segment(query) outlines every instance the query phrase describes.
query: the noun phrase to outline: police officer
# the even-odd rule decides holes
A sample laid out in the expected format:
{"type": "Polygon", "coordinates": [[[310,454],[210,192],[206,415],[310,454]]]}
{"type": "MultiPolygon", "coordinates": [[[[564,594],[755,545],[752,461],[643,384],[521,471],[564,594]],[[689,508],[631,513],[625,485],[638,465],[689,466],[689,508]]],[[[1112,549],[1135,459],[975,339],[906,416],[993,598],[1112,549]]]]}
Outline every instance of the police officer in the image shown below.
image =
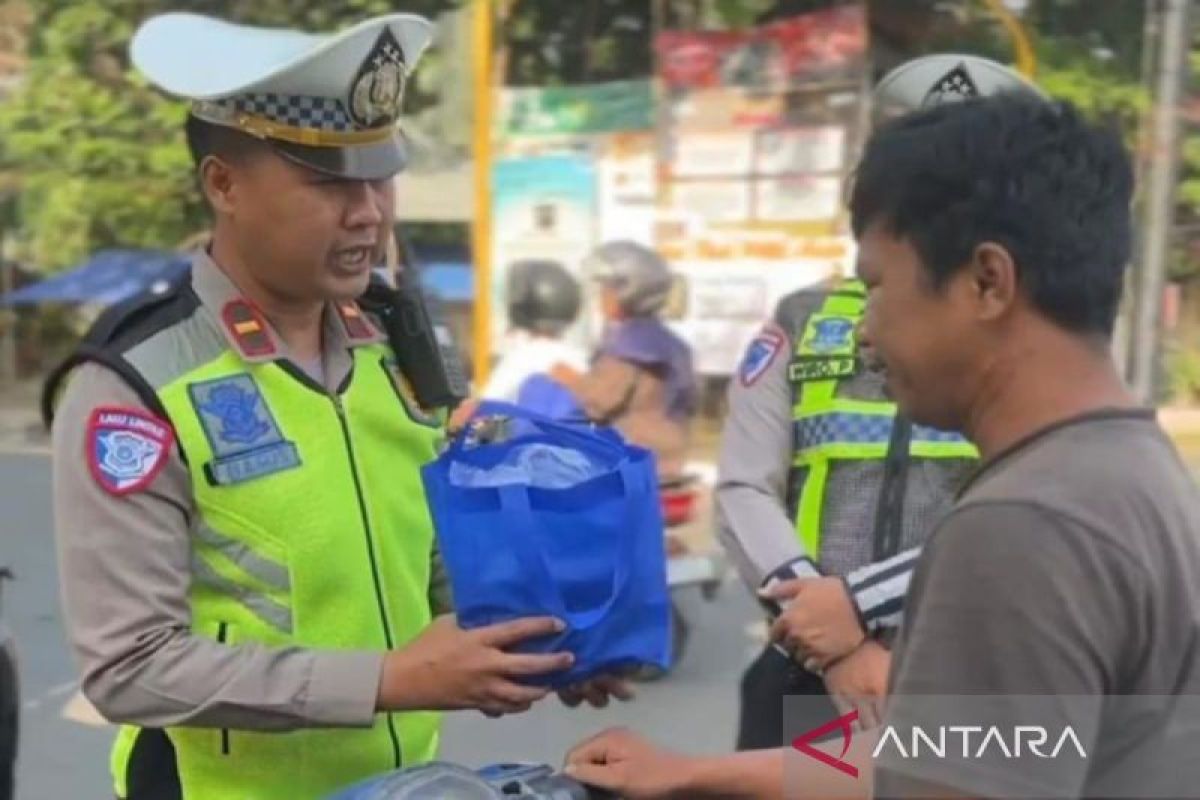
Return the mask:
{"type": "MultiPolygon", "coordinates": [[[[857,347],[855,333],[863,313],[866,292],[854,280],[785,296],[772,319],[749,346],[729,391],[730,410],[723,437],[716,494],[720,538],[751,589],[759,590],[774,621],[773,636],[785,646],[767,646],[742,678],[738,748],[753,749],[780,746],[784,732],[783,695],[811,695],[814,699],[796,703],[791,720],[799,731],[829,720],[833,710],[822,695],[861,700],[882,695],[886,683],[889,635],[899,626],[906,590],[921,542],[951,500],[954,489],[975,461],[975,449],[957,434],[908,423],[885,396],[883,381],[857,347]]],[[[965,56],[947,73],[944,55],[904,64],[883,81],[875,99],[877,113],[887,114],[965,96],[1011,89],[1036,91],[1013,71],[984,59],[965,56]],[[929,73],[931,63],[944,65],[929,73]]],[[[869,719],[872,707],[859,709],[869,719]]]]}
{"type": "Polygon", "coordinates": [[[357,303],[383,250],[394,214],[391,179],[406,163],[397,121],[404,83],[430,39],[430,24],[416,15],[388,14],[330,36],[239,26],[189,14],[167,14],[144,23],[132,43],[132,61],[154,85],[193,101],[185,127],[199,182],[214,216],[212,240],[177,285],[158,287],[105,314],[47,389],[57,403],[53,428],[55,513],[67,630],[82,669],[82,690],[107,719],[122,724],[111,762],[120,798],[316,798],[363,777],[428,759],[437,751],[438,710],[477,708],[494,715],[522,711],[545,694],[519,678],[566,668],[570,654],[518,655],[507,651],[515,643],[561,629],[557,620],[537,618],[463,632],[455,624],[435,578],[434,537],[418,468],[436,454],[443,414],[419,404],[418,376],[396,366],[413,361],[386,340],[379,321],[357,303]]]}

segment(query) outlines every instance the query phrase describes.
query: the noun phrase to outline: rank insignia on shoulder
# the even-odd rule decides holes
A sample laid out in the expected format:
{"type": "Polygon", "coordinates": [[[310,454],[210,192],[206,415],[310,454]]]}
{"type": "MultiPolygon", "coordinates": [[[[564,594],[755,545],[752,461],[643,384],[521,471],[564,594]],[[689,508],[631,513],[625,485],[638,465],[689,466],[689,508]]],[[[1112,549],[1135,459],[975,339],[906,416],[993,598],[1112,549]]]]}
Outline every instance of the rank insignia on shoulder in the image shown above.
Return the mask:
{"type": "Polygon", "coordinates": [[[442,428],[445,423],[445,416],[439,409],[426,409],[419,403],[411,383],[400,368],[394,356],[390,355],[383,360],[384,367],[390,378],[403,407],[411,420],[423,426],[435,428],[442,428]]]}
{"type": "Polygon", "coordinates": [[[743,386],[750,387],[764,374],[777,357],[787,346],[787,335],[777,326],[772,323],[767,325],[748,346],[739,368],[739,378],[743,386]]]}
{"type": "Polygon", "coordinates": [[[118,496],[126,495],[145,489],[154,479],[166,463],[175,439],[173,430],[169,423],[142,409],[126,407],[100,407],[93,410],[87,426],[86,439],[88,465],[94,479],[108,493],[118,496]]]}
{"type": "Polygon", "coordinates": [[[236,299],[229,302],[222,308],[221,315],[222,322],[231,341],[243,356],[252,359],[260,359],[274,356],[278,353],[275,341],[261,313],[245,299],[236,299]]]}
{"type": "Polygon", "coordinates": [[[372,342],[379,341],[383,338],[372,324],[363,314],[357,303],[353,301],[345,301],[334,304],[349,339],[354,342],[372,342]]]}

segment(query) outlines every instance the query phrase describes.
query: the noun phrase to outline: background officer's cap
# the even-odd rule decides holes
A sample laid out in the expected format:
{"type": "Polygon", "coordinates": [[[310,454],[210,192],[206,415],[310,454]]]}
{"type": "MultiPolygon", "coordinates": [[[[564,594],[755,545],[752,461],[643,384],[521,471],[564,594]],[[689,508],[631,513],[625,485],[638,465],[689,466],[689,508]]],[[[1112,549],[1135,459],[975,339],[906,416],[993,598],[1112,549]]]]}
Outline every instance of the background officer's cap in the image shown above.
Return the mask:
{"type": "Polygon", "coordinates": [[[371,19],[337,33],[316,35],[292,30],[237,25],[195,14],[171,13],[148,19],[137,31],[130,46],[133,64],[153,83],[167,92],[192,100],[192,115],[209,122],[230,127],[270,142],[283,156],[322,172],[353,179],[374,180],[389,177],[404,168],[408,155],[397,123],[406,81],[431,38],[432,26],[424,17],[408,14],[392,14],[371,19]]]}
{"type": "Polygon", "coordinates": [[[873,99],[877,118],[887,118],[923,108],[973,97],[989,96],[1001,92],[1016,92],[1047,99],[1045,94],[1029,80],[1014,70],[989,59],[978,56],[961,54],[936,54],[918,58],[904,63],[889,72],[877,85],[873,99]]]}

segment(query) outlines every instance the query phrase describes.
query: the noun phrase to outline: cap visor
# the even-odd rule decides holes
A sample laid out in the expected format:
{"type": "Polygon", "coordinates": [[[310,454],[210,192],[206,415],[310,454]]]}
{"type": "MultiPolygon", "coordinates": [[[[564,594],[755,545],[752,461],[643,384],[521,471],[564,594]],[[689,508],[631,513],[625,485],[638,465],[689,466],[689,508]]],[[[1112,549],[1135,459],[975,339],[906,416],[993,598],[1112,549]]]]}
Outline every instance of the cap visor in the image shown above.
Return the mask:
{"type": "Polygon", "coordinates": [[[402,171],[408,162],[407,147],[401,133],[397,131],[393,136],[384,141],[370,144],[335,147],[323,147],[302,145],[274,140],[268,140],[274,149],[282,156],[294,162],[322,173],[353,180],[379,180],[391,177],[402,171]]]}

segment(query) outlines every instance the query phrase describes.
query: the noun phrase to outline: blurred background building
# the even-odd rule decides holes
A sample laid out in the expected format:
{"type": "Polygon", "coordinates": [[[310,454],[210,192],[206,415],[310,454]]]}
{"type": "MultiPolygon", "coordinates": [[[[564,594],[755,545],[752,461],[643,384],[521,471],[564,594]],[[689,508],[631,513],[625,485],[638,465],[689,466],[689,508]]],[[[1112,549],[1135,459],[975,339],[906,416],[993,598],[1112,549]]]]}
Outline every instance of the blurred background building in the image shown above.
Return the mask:
{"type": "MultiPolygon", "coordinates": [[[[1200,402],[1200,101],[1188,69],[1200,52],[1186,0],[633,0],[341,0],[205,0],[187,8],[250,22],[324,29],[391,8],[415,11],[438,19],[439,39],[410,84],[407,127],[416,161],[398,181],[397,231],[430,292],[439,298],[478,377],[484,374],[502,340],[506,265],[527,255],[558,259],[573,269],[587,248],[614,237],[640,240],[661,250],[678,272],[671,322],[694,346],[714,399],[749,339],[783,293],[850,270],[854,253],[843,207],[848,179],[870,118],[869,88],[892,66],[922,53],[953,51],[985,54],[1026,72],[1045,89],[1120,127],[1140,158],[1142,239],[1116,352],[1133,380],[1146,379],[1155,401],[1200,402]]],[[[138,18],[179,5],[159,0],[8,0],[0,12],[0,292],[75,269],[76,281],[58,285],[95,288],[93,297],[28,290],[0,300],[0,378],[8,382],[37,375],[70,343],[97,306],[121,293],[98,278],[97,255],[117,248],[148,277],[157,258],[203,240],[205,214],[193,185],[181,131],[182,105],[146,87],[131,71],[125,48],[138,18]]],[[[587,343],[598,333],[595,315],[586,315],[572,335],[587,343]]]]}

